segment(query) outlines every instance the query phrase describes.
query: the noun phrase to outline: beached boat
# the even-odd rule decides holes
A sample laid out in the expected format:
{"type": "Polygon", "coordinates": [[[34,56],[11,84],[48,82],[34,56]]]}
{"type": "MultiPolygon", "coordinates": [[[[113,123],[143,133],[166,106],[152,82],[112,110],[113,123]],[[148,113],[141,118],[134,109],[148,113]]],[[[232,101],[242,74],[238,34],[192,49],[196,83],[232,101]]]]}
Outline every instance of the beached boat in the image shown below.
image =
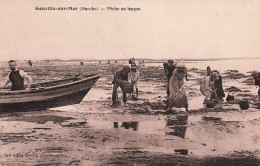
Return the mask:
{"type": "Polygon", "coordinates": [[[91,75],[81,75],[70,78],[52,81],[39,83],[31,85],[31,90],[27,91],[28,90],[10,91],[11,90],[0,91],[0,112],[16,111],[23,110],[40,109],[57,107],[69,105],[76,104],[80,103],[81,101],[96,82],[100,78],[101,74],[95,74],[91,75]]]}

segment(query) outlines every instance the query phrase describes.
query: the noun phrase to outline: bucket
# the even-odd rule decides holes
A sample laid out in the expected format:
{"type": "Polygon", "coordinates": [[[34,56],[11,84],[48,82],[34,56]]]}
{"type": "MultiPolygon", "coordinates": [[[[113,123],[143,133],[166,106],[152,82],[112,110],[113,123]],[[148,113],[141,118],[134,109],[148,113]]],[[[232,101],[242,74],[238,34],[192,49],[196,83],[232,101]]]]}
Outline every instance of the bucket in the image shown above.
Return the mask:
{"type": "Polygon", "coordinates": [[[217,100],[215,99],[209,99],[211,100],[207,100],[205,103],[206,107],[209,108],[214,108],[217,104],[217,100]]]}
{"type": "Polygon", "coordinates": [[[249,108],[249,104],[248,101],[244,100],[243,100],[239,102],[239,105],[242,110],[245,110],[249,108]]]}
{"type": "Polygon", "coordinates": [[[132,93],[133,91],[133,85],[131,83],[127,82],[123,84],[123,88],[122,88],[124,92],[128,93],[132,93]]]}
{"type": "Polygon", "coordinates": [[[234,101],[234,96],[229,94],[231,93],[229,92],[226,98],[226,101],[234,101]]]}

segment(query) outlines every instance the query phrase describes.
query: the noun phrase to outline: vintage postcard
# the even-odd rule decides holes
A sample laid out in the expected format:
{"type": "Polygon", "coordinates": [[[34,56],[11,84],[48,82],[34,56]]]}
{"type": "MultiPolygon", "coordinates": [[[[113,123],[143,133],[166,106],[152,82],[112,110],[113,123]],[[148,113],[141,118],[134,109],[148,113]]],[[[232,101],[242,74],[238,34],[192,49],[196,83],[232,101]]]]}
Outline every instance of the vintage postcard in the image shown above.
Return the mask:
{"type": "Polygon", "coordinates": [[[216,166],[222,165],[237,166],[260,166],[260,113],[259,109],[260,63],[260,0],[160,0],[0,0],[0,150],[0,165],[154,165],[199,165],[216,166]]]}

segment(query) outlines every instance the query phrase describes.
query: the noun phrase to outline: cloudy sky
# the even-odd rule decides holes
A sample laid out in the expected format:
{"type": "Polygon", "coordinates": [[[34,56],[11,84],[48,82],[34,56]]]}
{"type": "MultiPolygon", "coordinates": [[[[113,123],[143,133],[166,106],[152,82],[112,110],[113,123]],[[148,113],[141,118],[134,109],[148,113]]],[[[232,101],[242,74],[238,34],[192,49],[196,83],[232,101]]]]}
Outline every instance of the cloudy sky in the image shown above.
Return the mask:
{"type": "Polygon", "coordinates": [[[82,0],[0,0],[0,60],[19,59],[23,60],[30,59],[87,59],[128,58],[130,57],[163,59],[166,58],[239,58],[243,57],[260,58],[260,0],[189,0],[82,0]],[[55,11],[39,11],[35,10],[35,6],[42,7],[98,7],[100,11],[55,11]],[[130,7],[141,8],[140,12],[126,11],[103,11],[100,9],[108,7],[130,7]]]}

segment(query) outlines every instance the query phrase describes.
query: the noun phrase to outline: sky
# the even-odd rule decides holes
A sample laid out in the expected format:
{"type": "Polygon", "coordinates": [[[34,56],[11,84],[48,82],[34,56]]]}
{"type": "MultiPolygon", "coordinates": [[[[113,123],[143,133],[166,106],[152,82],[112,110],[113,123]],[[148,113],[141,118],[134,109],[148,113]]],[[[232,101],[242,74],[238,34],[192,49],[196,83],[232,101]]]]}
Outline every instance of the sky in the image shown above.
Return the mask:
{"type": "Polygon", "coordinates": [[[160,0],[45,0],[0,0],[0,60],[5,60],[14,59],[18,60],[63,59],[101,59],[128,58],[177,59],[181,58],[186,59],[231,58],[260,58],[260,0],[160,0]],[[54,11],[43,11],[35,10],[35,6],[42,7],[98,7],[99,11],[54,11]],[[105,11],[100,9],[108,7],[132,7],[142,9],[139,11],[105,11]]]}

